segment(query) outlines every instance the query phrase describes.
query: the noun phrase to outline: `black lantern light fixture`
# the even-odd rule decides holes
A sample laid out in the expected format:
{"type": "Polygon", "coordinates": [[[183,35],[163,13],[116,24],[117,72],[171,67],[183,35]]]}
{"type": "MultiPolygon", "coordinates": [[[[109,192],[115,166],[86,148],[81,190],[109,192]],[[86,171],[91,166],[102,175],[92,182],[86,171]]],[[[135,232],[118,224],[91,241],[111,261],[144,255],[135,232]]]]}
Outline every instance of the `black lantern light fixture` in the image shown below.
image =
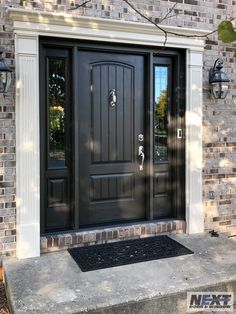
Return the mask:
{"type": "Polygon", "coordinates": [[[210,69],[209,76],[209,83],[211,86],[211,91],[215,99],[223,99],[227,96],[229,88],[229,83],[230,81],[225,72],[222,71],[223,65],[223,60],[220,58],[218,58],[215,62],[213,68],[210,69]]]}
{"type": "Polygon", "coordinates": [[[6,93],[8,90],[11,83],[11,72],[12,72],[8,66],[7,65],[4,58],[2,56],[3,51],[0,47],[0,93],[6,93]]]}

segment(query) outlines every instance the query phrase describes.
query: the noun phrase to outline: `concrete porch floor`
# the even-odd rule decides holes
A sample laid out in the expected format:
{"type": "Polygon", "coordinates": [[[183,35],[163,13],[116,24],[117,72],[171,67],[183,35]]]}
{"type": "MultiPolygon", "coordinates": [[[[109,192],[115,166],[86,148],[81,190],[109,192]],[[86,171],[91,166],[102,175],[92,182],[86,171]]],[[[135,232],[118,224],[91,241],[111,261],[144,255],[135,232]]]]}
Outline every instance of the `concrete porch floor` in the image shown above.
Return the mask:
{"type": "Polygon", "coordinates": [[[44,254],[39,258],[35,258],[24,260],[18,260],[11,258],[6,258],[3,265],[7,292],[12,313],[49,313],[53,314],[68,313],[108,313],[163,314],[186,313],[186,292],[194,290],[199,291],[233,291],[236,298],[236,241],[221,235],[219,238],[213,238],[208,234],[190,235],[182,234],[170,236],[195,252],[193,255],[189,255],[123,266],[83,273],[71,257],[67,251],[44,254]]]}

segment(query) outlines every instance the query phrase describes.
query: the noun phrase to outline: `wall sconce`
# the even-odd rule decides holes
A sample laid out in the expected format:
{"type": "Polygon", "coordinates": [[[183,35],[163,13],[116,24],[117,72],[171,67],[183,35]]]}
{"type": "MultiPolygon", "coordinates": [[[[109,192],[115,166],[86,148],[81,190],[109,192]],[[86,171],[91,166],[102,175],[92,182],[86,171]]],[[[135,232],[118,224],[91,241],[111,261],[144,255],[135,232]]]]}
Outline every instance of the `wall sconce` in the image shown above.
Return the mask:
{"type": "Polygon", "coordinates": [[[215,62],[213,68],[210,69],[209,76],[209,83],[211,86],[211,91],[215,99],[224,99],[227,95],[229,88],[229,83],[230,81],[226,74],[226,73],[221,70],[223,67],[223,60],[220,58],[218,58],[215,62]]]}
{"type": "Polygon", "coordinates": [[[11,82],[11,72],[12,72],[8,66],[7,65],[4,58],[1,56],[3,52],[3,51],[0,47],[0,93],[6,93],[8,90],[10,86],[11,82]]]}

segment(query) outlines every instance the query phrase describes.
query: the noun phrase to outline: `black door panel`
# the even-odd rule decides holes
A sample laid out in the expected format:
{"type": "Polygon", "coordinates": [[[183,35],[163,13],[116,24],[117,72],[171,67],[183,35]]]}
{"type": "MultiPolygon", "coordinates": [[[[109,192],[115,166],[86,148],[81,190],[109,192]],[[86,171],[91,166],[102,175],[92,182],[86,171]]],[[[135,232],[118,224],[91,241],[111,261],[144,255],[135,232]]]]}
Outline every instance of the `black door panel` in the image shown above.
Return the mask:
{"type": "Polygon", "coordinates": [[[78,51],[79,67],[79,80],[78,84],[79,104],[79,149],[80,153],[79,170],[79,189],[80,193],[79,222],[81,226],[86,225],[122,221],[145,218],[145,195],[144,172],[139,171],[139,161],[137,157],[138,149],[138,134],[144,132],[144,95],[143,91],[144,77],[144,61],[142,56],[83,51],[78,51]]]}

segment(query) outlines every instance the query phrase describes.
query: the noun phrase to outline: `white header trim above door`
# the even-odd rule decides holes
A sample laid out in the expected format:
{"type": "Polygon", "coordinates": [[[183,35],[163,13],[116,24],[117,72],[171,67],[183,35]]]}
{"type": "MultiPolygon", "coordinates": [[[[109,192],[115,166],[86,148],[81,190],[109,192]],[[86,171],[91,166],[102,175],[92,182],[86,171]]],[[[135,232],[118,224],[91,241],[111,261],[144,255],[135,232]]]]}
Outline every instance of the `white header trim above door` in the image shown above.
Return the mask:
{"type": "MultiPolygon", "coordinates": [[[[81,16],[74,16],[69,14],[35,11],[21,9],[9,8],[10,17],[15,21],[13,25],[16,32],[31,32],[39,35],[59,37],[87,39],[102,41],[120,42],[127,43],[132,43],[144,45],[149,45],[162,46],[165,39],[164,33],[152,24],[148,23],[134,22],[119,20],[81,16]]],[[[204,38],[195,38],[179,37],[168,33],[166,47],[191,48],[202,51],[204,44],[204,38]]],[[[209,32],[208,30],[197,29],[193,29],[163,25],[161,27],[165,30],[176,34],[189,36],[190,35],[203,36],[209,32]]]]}
{"type": "MultiPolygon", "coordinates": [[[[16,71],[16,165],[17,177],[16,181],[17,193],[17,255],[20,259],[40,255],[40,168],[39,119],[39,55],[38,46],[39,36],[51,36],[56,37],[125,43],[161,47],[165,36],[153,25],[148,24],[86,17],[75,17],[58,13],[38,12],[19,9],[9,9],[10,16],[13,20],[13,25],[15,36],[16,71]]],[[[166,47],[185,48],[187,53],[186,64],[186,178],[186,213],[187,233],[193,233],[204,232],[204,220],[202,200],[202,73],[204,40],[197,38],[188,38],[168,35],[166,47]]],[[[196,30],[166,26],[162,27],[176,33],[188,35],[192,34],[201,35],[208,33],[204,30],[196,30]]]]}

